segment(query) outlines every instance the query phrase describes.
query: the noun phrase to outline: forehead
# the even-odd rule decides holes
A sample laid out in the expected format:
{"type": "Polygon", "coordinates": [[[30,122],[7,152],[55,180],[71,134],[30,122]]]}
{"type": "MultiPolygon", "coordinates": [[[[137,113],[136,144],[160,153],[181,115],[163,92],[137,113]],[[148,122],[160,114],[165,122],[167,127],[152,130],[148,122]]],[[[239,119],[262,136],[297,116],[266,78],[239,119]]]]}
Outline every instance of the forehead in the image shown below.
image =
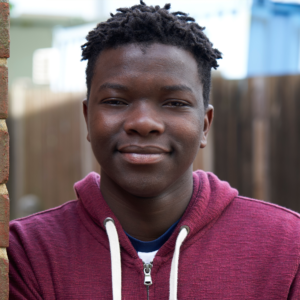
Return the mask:
{"type": "Polygon", "coordinates": [[[98,83],[112,79],[126,79],[133,78],[148,81],[162,80],[171,81],[176,84],[188,84],[194,89],[202,88],[198,73],[198,68],[196,60],[190,52],[175,46],[159,44],[142,45],[136,44],[131,44],[103,50],[99,56],[96,62],[92,83],[98,83]]]}

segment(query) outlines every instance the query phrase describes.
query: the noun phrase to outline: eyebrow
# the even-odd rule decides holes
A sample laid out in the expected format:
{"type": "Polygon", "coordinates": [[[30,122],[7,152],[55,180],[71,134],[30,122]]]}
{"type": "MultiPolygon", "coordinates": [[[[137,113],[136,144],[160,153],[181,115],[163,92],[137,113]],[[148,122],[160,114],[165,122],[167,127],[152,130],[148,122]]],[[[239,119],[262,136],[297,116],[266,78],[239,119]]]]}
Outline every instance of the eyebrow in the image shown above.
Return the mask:
{"type": "MultiPolygon", "coordinates": [[[[127,91],[129,90],[128,87],[125,86],[120,84],[115,83],[111,83],[107,82],[107,83],[102,84],[98,90],[111,89],[123,91],[127,91]]],[[[186,91],[193,92],[191,88],[185,85],[172,85],[168,86],[164,86],[160,89],[163,91],[186,91]]]]}
{"type": "Polygon", "coordinates": [[[123,91],[128,91],[128,88],[126,86],[119,84],[115,83],[111,83],[107,82],[107,83],[102,84],[99,89],[99,91],[102,90],[107,89],[111,89],[123,91]]]}
{"type": "Polygon", "coordinates": [[[189,87],[185,85],[172,85],[170,86],[165,86],[160,89],[163,91],[186,91],[193,92],[193,90],[189,87]]]}

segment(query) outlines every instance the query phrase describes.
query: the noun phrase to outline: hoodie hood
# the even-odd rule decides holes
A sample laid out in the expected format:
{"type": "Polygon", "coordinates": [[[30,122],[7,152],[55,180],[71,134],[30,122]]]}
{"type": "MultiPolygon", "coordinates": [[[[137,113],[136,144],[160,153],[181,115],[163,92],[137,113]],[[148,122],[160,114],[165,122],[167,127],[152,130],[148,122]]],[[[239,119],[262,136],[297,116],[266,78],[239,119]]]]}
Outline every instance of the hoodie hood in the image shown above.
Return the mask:
{"type": "MultiPolygon", "coordinates": [[[[199,237],[199,231],[205,234],[206,230],[210,228],[231,202],[238,194],[237,190],[230,187],[227,182],[219,180],[217,176],[211,173],[198,170],[193,173],[193,193],[189,204],[181,219],[169,240],[160,248],[157,254],[158,257],[165,257],[171,255],[174,249],[175,244],[179,231],[182,226],[189,226],[189,233],[183,245],[184,248],[193,243],[193,239],[197,233],[197,240],[199,237]]],[[[100,176],[96,173],[90,173],[85,178],[74,185],[75,192],[87,212],[94,222],[105,231],[104,222],[106,218],[111,218],[114,220],[121,246],[131,257],[138,258],[137,254],[123,230],[121,225],[105,201],[100,190],[100,176]]]]}
{"type": "MultiPolygon", "coordinates": [[[[152,285],[151,272],[152,266],[156,265],[156,273],[162,263],[166,262],[172,254],[172,259],[169,280],[169,300],[177,300],[179,260],[180,251],[192,244],[195,238],[199,239],[214,223],[220,216],[226,208],[237,195],[237,191],[231,188],[227,182],[222,182],[214,174],[198,171],[193,174],[193,194],[189,204],[181,219],[173,233],[169,239],[158,251],[152,263],[143,265],[120,224],[106,203],[100,191],[100,176],[95,173],[91,173],[83,180],[75,184],[75,190],[82,204],[87,212],[97,225],[107,232],[111,261],[112,286],[113,300],[122,300],[122,261],[134,264],[137,268],[143,267],[145,276],[144,283],[147,287],[148,300],[149,298],[149,286],[152,285]],[[121,260],[121,246],[131,257],[131,259],[123,255],[121,260]]],[[[90,230],[90,232],[95,232],[95,230],[90,230]]]]}

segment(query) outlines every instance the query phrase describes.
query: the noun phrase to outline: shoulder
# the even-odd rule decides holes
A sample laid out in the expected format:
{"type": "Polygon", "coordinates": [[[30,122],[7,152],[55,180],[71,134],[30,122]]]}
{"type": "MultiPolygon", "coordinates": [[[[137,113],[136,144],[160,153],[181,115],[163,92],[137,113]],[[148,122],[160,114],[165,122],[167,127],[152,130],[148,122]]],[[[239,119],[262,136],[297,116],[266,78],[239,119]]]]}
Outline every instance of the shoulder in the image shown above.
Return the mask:
{"type": "Polygon", "coordinates": [[[236,196],[232,203],[236,209],[241,209],[245,211],[245,213],[253,215],[257,215],[265,219],[270,223],[273,219],[275,222],[280,221],[284,221],[284,220],[293,222],[296,224],[300,225],[300,214],[296,212],[275,204],[267,202],[246,197],[240,196],[236,196]]]}
{"type": "Polygon", "coordinates": [[[48,237],[52,235],[60,235],[70,230],[70,228],[74,227],[74,224],[78,223],[78,211],[77,207],[79,202],[78,200],[72,200],[60,206],[34,214],[29,216],[14,220],[10,222],[10,245],[14,240],[15,235],[21,236],[29,238],[31,236],[36,238],[37,236],[47,234],[48,237]]]}
{"type": "Polygon", "coordinates": [[[10,225],[19,224],[29,224],[33,222],[44,222],[52,219],[53,218],[59,217],[62,215],[72,215],[76,209],[77,204],[79,200],[71,200],[59,206],[46,210],[37,213],[21,218],[10,221],[10,225]]]}
{"type": "Polygon", "coordinates": [[[298,213],[275,204],[249,198],[240,196],[236,196],[232,202],[224,213],[229,215],[232,221],[232,223],[243,228],[244,232],[254,237],[260,237],[264,238],[268,241],[274,240],[283,242],[287,245],[296,244],[300,246],[300,216],[298,213]]]}

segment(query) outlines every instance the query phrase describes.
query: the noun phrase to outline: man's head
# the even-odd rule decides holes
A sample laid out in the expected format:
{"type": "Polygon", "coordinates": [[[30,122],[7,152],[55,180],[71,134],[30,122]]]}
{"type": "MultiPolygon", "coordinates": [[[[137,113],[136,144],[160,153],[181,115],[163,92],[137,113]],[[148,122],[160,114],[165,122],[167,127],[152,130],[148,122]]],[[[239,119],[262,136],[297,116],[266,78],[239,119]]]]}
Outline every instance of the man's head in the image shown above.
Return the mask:
{"type": "Polygon", "coordinates": [[[147,6],[142,0],[140,5],[136,5],[129,8],[120,8],[115,15],[111,14],[111,18],[104,22],[98,24],[96,28],[89,33],[87,37],[87,42],[82,47],[82,60],[88,60],[86,72],[86,77],[88,92],[87,98],[89,99],[91,84],[97,59],[99,55],[104,49],[116,47],[127,44],[140,44],[145,46],[156,43],[176,46],[192,53],[198,65],[198,72],[203,88],[204,107],[208,106],[211,81],[211,68],[218,68],[217,59],[221,58],[221,53],[216,49],[212,48],[212,44],[203,32],[204,28],[200,27],[193,18],[182,12],[169,13],[170,4],[166,4],[162,9],[158,6],[147,6]]]}
{"type": "Polygon", "coordinates": [[[89,59],[87,70],[87,77],[89,102],[84,101],[84,113],[88,130],[88,137],[97,160],[101,166],[101,188],[104,193],[106,188],[112,191],[121,188],[122,192],[141,197],[154,197],[188,186],[189,192],[192,184],[192,164],[200,148],[205,147],[208,133],[213,117],[213,109],[208,103],[210,79],[210,67],[217,66],[216,59],[221,54],[216,50],[212,49],[211,44],[204,35],[201,28],[194,23],[188,23],[191,19],[182,13],[173,15],[168,12],[169,5],[162,9],[158,7],[148,7],[143,4],[127,9],[121,9],[121,13],[104,23],[98,25],[98,29],[90,33],[88,37],[89,42],[84,46],[85,57],[89,59]]]}

